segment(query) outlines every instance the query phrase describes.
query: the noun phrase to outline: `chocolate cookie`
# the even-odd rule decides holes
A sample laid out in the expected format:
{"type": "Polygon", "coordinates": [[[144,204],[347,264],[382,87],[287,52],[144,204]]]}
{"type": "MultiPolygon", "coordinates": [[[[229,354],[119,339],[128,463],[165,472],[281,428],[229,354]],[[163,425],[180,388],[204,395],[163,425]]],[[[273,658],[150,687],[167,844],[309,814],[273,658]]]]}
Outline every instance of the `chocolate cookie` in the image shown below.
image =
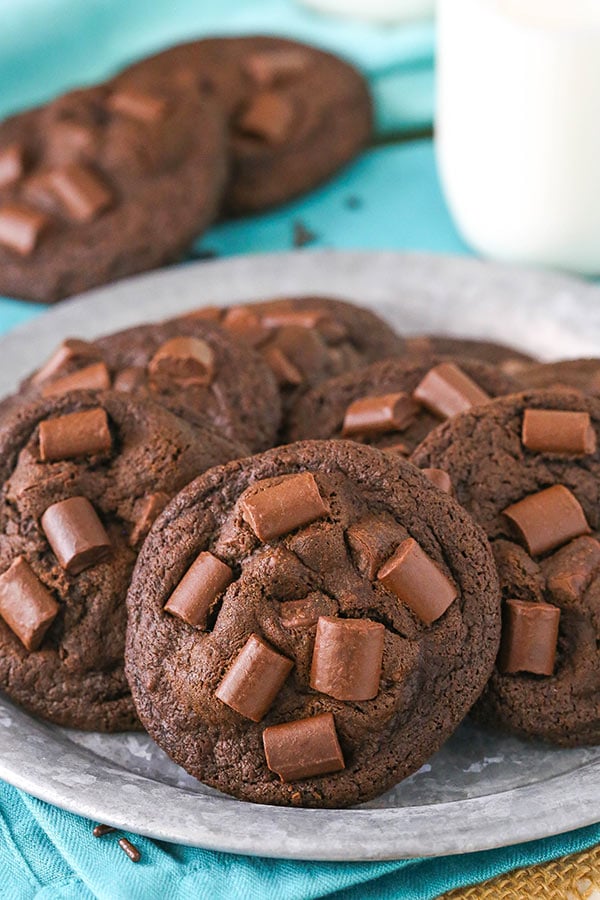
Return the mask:
{"type": "Polygon", "coordinates": [[[111,392],[91,394],[77,391],[64,397],[35,400],[15,411],[0,427],[0,688],[29,711],[60,725],[100,731],[116,731],[139,727],[123,668],[126,615],[125,598],[138,550],[153,521],[174,493],[199,473],[218,462],[236,457],[239,448],[215,432],[193,428],[153,402],[111,392]]]}
{"type": "Polygon", "coordinates": [[[533,357],[508,345],[486,340],[460,338],[443,335],[420,335],[406,338],[407,351],[411,356],[432,355],[451,356],[479,360],[495,366],[510,375],[517,375],[529,364],[536,361],[533,357]]]}
{"type": "Polygon", "coordinates": [[[335,375],[362,367],[367,363],[404,352],[405,342],[386,322],[370,310],[342,300],[328,297],[292,297],[223,308],[207,307],[189,314],[187,318],[216,321],[239,341],[257,349],[270,367],[280,386],[284,412],[292,406],[300,395],[308,389],[335,375]]]}
{"type": "Polygon", "coordinates": [[[431,357],[426,360],[388,359],[324,382],[300,398],[288,417],[287,439],[292,440],[347,437],[407,456],[441,420],[476,404],[488,402],[491,397],[513,393],[518,387],[509,376],[482,362],[468,359],[448,359],[431,357]]]}
{"type": "Polygon", "coordinates": [[[232,173],[224,204],[226,211],[234,213],[260,210],[283,202],[316,186],[353,158],[368,143],[372,130],[372,110],[367,84],[361,75],[347,62],[314,47],[281,38],[253,36],[202,40],[177,46],[137,63],[118,76],[117,83],[151,91],[156,80],[165,80],[186,87],[202,97],[208,94],[216,100],[228,118],[232,173]]]}
{"type": "Polygon", "coordinates": [[[219,105],[209,97],[158,83],[146,90],[107,85],[69,93],[44,107],[10,118],[0,125],[0,292],[24,299],[52,302],[92,287],[177,260],[192,241],[212,221],[219,205],[226,176],[227,157],[225,127],[219,105]]]}
{"type": "Polygon", "coordinates": [[[115,390],[150,397],[186,420],[196,425],[211,424],[226,435],[255,451],[268,448],[275,442],[281,415],[278,388],[270,369],[252,349],[242,347],[218,326],[201,320],[178,319],[130,328],[92,342],[69,340],[62,343],[48,361],[25,385],[26,392],[39,391],[44,395],[56,395],[75,388],[106,389],[112,386],[115,390]]]}
{"type": "Polygon", "coordinates": [[[588,394],[600,395],[600,358],[582,358],[578,359],[560,360],[555,362],[541,363],[528,366],[519,372],[519,380],[524,387],[533,389],[563,387],[574,388],[588,394]]]}
{"type": "Polygon", "coordinates": [[[299,443],[211,470],[183,490],[158,519],[141,553],[128,597],[127,673],[140,718],[155,740],[173,759],[200,780],[243,799],[278,805],[338,807],[369,800],[418,768],[457,726],[486,683],[496,654],[499,632],[499,600],[495,569],[487,540],[457,503],[433,487],[413,466],[352,442],[299,443]]]}
{"type": "Polygon", "coordinates": [[[504,601],[502,646],[497,666],[476,712],[483,721],[529,736],[538,736],[557,744],[572,746],[600,742],[600,455],[597,448],[600,431],[600,401],[573,392],[535,391],[499,400],[457,417],[433,431],[412,457],[418,466],[445,469],[451,480],[458,500],[486,530],[493,543],[504,601]]]}

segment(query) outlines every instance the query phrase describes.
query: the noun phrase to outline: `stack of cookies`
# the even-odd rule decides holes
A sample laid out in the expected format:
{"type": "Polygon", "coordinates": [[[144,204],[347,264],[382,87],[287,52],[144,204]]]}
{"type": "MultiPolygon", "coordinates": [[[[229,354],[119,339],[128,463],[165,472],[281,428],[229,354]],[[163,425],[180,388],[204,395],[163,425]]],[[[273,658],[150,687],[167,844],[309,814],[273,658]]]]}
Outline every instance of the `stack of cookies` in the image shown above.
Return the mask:
{"type": "Polygon", "coordinates": [[[346,62],[313,47],[280,38],[250,37],[201,40],[174,48],[140,62],[101,85],[70,92],[40,108],[18,114],[0,124],[0,294],[48,303],[128,275],[181,259],[192,243],[218,216],[261,211],[310,190],[356,156],[371,137],[372,113],[368,87],[359,73],[346,62]]]}
{"type": "Polygon", "coordinates": [[[521,353],[495,344],[430,336],[404,339],[373,313],[339,299],[304,297],[196,311],[168,321],[140,326],[90,342],[70,337],[3,404],[0,449],[0,686],[31,713],[59,725],[110,732],[143,727],[174,760],[207,785],[253,802],[307,807],[341,807],[368,801],[419,768],[470,713],[487,727],[568,746],[600,742],[600,690],[600,409],[589,364],[573,365],[579,390],[564,384],[566,367],[546,365],[546,387],[528,387],[545,369],[521,353]]]}

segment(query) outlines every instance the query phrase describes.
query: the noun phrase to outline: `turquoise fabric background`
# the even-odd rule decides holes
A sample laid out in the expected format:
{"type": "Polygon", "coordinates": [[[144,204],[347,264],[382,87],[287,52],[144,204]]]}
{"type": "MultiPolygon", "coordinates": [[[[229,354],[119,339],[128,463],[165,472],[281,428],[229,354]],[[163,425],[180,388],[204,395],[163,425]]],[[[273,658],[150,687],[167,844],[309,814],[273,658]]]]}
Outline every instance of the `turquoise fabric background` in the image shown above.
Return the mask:
{"type": "MultiPolygon", "coordinates": [[[[516,867],[583,849],[600,842],[600,826],[521,846],[458,857],[365,864],[302,863],[249,858],[192,849],[131,836],[143,853],[142,862],[134,866],[120,851],[113,836],[94,840],[89,822],[37,800],[0,782],[0,896],[8,900],[98,898],[105,900],[209,900],[257,898],[293,900],[327,897],[427,900],[452,887],[476,882],[516,867]]],[[[426,23],[393,28],[371,27],[319,17],[302,9],[291,0],[150,0],[0,0],[0,116],[35,104],[73,86],[103,78],[140,55],[198,35],[261,32],[294,36],[342,53],[359,65],[370,78],[376,102],[379,136],[406,135],[431,123],[433,104],[433,27],[426,23]]],[[[199,240],[196,250],[227,255],[291,249],[295,222],[300,222],[316,236],[311,246],[371,249],[417,249],[458,253],[468,253],[452,225],[438,185],[431,141],[391,143],[369,151],[327,185],[296,202],[263,215],[218,225],[199,240]]],[[[0,297],[0,333],[40,313],[44,308],[0,297]]]]}

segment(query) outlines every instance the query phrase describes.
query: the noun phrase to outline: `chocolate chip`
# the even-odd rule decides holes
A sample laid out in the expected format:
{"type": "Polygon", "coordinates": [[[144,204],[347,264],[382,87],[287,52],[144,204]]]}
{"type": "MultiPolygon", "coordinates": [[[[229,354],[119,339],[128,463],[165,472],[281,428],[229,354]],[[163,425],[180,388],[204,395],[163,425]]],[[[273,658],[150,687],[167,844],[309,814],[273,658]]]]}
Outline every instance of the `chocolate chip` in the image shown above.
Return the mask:
{"type": "Polygon", "coordinates": [[[384,586],[393,593],[415,613],[426,625],[430,625],[442,615],[459,595],[455,586],[422,549],[413,538],[407,538],[400,545],[392,556],[380,569],[377,576],[384,586]]]}
{"type": "Polygon", "coordinates": [[[240,499],[239,504],[243,519],[247,522],[261,541],[266,542],[290,532],[319,518],[329,515],[329,509],[321,496],[313,474],[308,472],[284,476],[278,480],[267,479],[256,483],[246,490],[240,499]]]}
{"type": "Polygon", "coordinates": [[[110,451],[112,444],[111,434],[106,413],[101,407],[77,413],[74,413],[41,422],[39,428],[40,457],[42,461],[54,461],[110,451]]]}
{"type": "Polygon", "coordinates": [[[300,75],[305,71],[309,63],[308,54],[301,50],[289,49],[276,49],[252,53],[243,61],[243,68],[255,85],[261,88],[270,88],[292,77],[300,75]]]}
{"type": "Polygon", "coordinates": [[[231,568],[211,553],[207,551],[202,551],[187,571],[171,595],[165,606],[165,611],[181,619],[188,624],[202,629],[206,628],[208,616],[216,601],[233,579],[233,572],[231,568]]]}
{"type": "Polygon", "coordinates": [[[174,384],[184,387],[197,386],[206,386],[211,383],[215,372],[215,356],[212,347],[203,339],[192,337],[179,336],[165,342],[156,352],[148,364],[148,370],[153,382],[159,386],[169,387],[174,384]]]}
{"type": "Polygon", "coordinates": [[[59,612],[59,607],[50,593],[34,573],[24,557],[19,556],[12,563],[9,569],[0,576],[0,614],[6,623],[28,650],[33,651],[38,649],[47,631],[59,612]]]}
{"type": "Polygon", "coordinates": [[[93,836],[98,838],[106,835],[110,833],[114,833],[116,830],[114,827],[102,824],[99,824],[94,827],[92,832],[93,836]]]}
{"type": "Polygon", "coordinates": [[[110,374],[104,362],[97,362],[53,381],[43,386],[41,393],[44,398],[62,395],[77,390],[107,390],[110,386],[110,374]]]}
{"type": "Polygon", "coordinates": [[[131,88],[118,90],[110,95],[107,101],[107,106],[112,112],[117,113],[147,124],[155,124],[161,121],[167,116],[168,105],[165,99],[155,94],[131,88]]]}
{"type": "Polygon", "coordinates": [[[344,758],[339,744],[333,714],[324,713],[316,716],[268,727],[263,731],[263,742],[268,769],[278,774],[282,782],[293,782],[297,780],[336,772],[345,768],[344,758]]]}
{"type": "Polygon", "coordinates": [[[236,123],[238,131],[272,145],[281,144],[289,137],[296,117],[296,110],[291,98],[273,91],[264,91],[255,95],[239,117],[236,123]]]}
{"type": "Polygon", "coordinates": [[[503,607],[502,640],[498,664],[500,671],[507,673],[528,672],[540,675],[553,675],[555,662],[560,615],[561,611],[558,607],[545,603],[534,603],[508,598],[503,607]]]}
{"type": "Polygon", "coordinates": [[[32,384],[40,384],[57,374],[68,365],[85,361],[92,359],[97,360],[99,355],[97,348],[89,342],[79,339],[69,338],[62,342],[43,366],[32,376],[32,384]]]}
{"type": "Polygon", "coordinates": [[[346,409],[342,430],[343,436],[363,435],[367,436],[405,430],[413,421],[420,407],[405,391],[390,394],[364,397],[354,401],[346,409]]]}
{"type": "Polygon", "coordinates": [[[169,501],[169,495],[163,492],[155,492],[144,498],[139,505],[136,521],[130,536],[130,544],[135,547],[143,541],[147,535],[156,519],[163,510],[169,501]]]}
{"type": "Polygon", "coordinates": [[[590,413],[556,410],[526,409],[523,416],[522,439],[523,446],[534,452],[582,455],[595,453],[597,444],[595,431],[592,425],[590,413]]]}
{"type": "Polygon", "coordinates": [[[317,626],[311,669],[310,684],[313,689],[342,701],[361,701],[373,699],[378,693],[381,674],[384,645],[385,629],[382,624],[366,619],[343,619],[332,617],[320,617],[317,626]]]}
{"type": "Polygon", "coordinates": [[[503,515],[508,519],[517,535],[532,556],[538,556],[556,548],[581,535],[591,533],[585,514],[579,502],[569,489],[562,485],[555,485],[537,493],[528,496],[504,510],[503,515]]]}
{"type": "Polygon", "coordinates": [[[264,348],[263,357],[272,371],[278,383],[281,387],[286,386],[296,387],[302,384],[304,380],[303,374],[300,370],[286,355],[281,348],[274,346],[264,348]]]}
{"type": "Polygon", "coordinates": [[[255,722],[259,722],[266,715],[294,665],[293,661],[277,652],[256,634],[252,634],[235,659],[232,665],[220,683],[215,693],[216,697],[241,715],[255,722]]]}
{"type": "Polygon", "coordinates": [[[454,363],[442,363],[429,370],[413,393],[413,398],[435,415],[444,418],[448,418],[468,410],[473,406],[488,402],[491,397],[484,391],[454,363]]]}
{"type": "Polygon", "coordinates": [[[112,204],[112,194],[97,174],[87,167],[79,164],[72,164],[62,168],[55,169],[48,173],[49,187],[73,220],[83,223],[91,222],[112,204]]]}
{"type": "Polygon", "coordinates": [[[106,560],[111,553],[110,540],[92,505],[87,498],[79,496],[67,499],[54,504],[47,508],[41,519],[42,528],[61,566],[71,575],[77,575],[86,569],[106,560]]]}
{"type": "Polygon", "coordinates": [[[19,204],[13,203],[0,207],[0,243],[22,256],[28,256],[32,254],[42,233],[47,227],[50,221],[47,216],[42,213],[19,204]]]}
{"type": "Polygon", "coordinates": [[[0,188],[6,187],[17,182],[23,177],[25,170],[25,155],[24,148],[19,144],[15,143],[7,146],[0,150],[0,188]]]}
{"type": "Polygon", "coordinates": [[[440,490],[451,495],[454,493],[451,479],[447,472],[438,468],[425,468],[420,471],[440,490]]]}

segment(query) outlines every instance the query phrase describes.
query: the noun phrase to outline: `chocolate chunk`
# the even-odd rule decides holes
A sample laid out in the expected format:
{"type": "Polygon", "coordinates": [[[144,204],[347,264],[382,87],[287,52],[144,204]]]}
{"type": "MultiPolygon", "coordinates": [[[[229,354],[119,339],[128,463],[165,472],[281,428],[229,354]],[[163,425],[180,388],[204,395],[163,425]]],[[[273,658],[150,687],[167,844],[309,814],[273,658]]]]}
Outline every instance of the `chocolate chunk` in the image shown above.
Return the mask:
{"type": "Polygon", "coordinates": [[[182,387],[199,386],[206,386],[211,383],[215,372],[215,361],[214,352],[207,342],[199,338],[180,336],[166,341],[156,352],[148,364],[148,371],[153,381],[162,385],[176,384],[182,387]]]}
{"type": "Polygon", "coordinates": [[[286,355],[278,346],[273,346],[265,349],[263,353],[263,357],[271,369],[277,380],[279,386],[290,386],[294,387],[302,384],[304,380],[304,376],[298,368],[286,355]]]}
{"type": "Polygon", "coordinates": [[[76,390],[107,390],[110,386],[110,375],[107,366],[102,362],[97,362],[53,381],[43,387],[41,392],[43,397],[57,396],[76,390]]]}
{"type": "Polygon", "coordinates": [[[104,409],[96,408],[80,412],[70,414],[41,422],[39,428],[40,457],[42,461],[53,461],[109,451],[112,443],[108,420],[104,409]]]}
{"type": "Polygon", "coordinates": [[[61,566],[71,575],[77,575],[86,569],[106,560],[111,553],[110,540],[92,505],[87,498],[79,496],[67,499],[54,504],[47,508],[41,519],[41,526],[61,566]]]}
{"type": "Polygon", "coordinates": [[[278,653],[257,635],[252,633],[234,661],[231,667],[220,683],[215,694],[217,698],[243,716],[258,723],[267,713],[294,665],[293,661],[278,653]]]}
{"type": "Polygon", "coordinates": [[[503,609],[503,617],[502,640],[498,663],[500,670],[505,673],[529,672],[540,675],[552,675],[554,669],[559,627],[560,611],[558,607],[545,603],[533,603],[509,598],[505,603],[503,609]]]}
{"type": "Polygon", "coordinates": [[[562,485],[555,485],[537,493],[528,496],[504,510],[503,514],[510,522],[519,538],[532,556],[538,556],[556,548],[581,535],[591,532],[583,510],[579,502],[569,489],[562,485]]]}
{"type": "Polygon", "coordinates": [[[410,425],[418,411],[419,407],[408,394],[401,392],[367,397],[356,400],[347,407],[344,419],[342,431],[343,436],[348,436],[361,434],[366,435],[378,434],[396,431],[402,431],[410,425]]]}
{"type": "Polygon", "coordinates": [[[318,621],[311,669],[310,684],[313,689],[343,701],[362,701],[372,699],[378,695],[382,666],[385,630],[382,624],[366,619],[342,619],[331,617],[320,617],[318,621]]]}
{"type": "Polygon", "coordinates": [[[546,579],[547,590],[561,605],[578,604],[592,581],[600,570],[600,542],[591,536],[582,536],[572,541],[542,562],[541,567],[546,579]]]}
{"type": "Polygon", "coordinates": [[[14,251],[22,256],[28,256],[32,254],[44,229],[49,225],[49,218],[42,213],[24,206],[14,203],[0,207],[0,244],[14,251]]]}
{"type": "Polygon", "coordinates": [[[120,114],[150,125],[158,123],[166,117],[168,106],[167,101],[163,98],[154,94],[131,88],[122,89],[111,94],[107,102],[107,106],[112,112],[120,114]]]}
{"type": "Polygon", "coordinates": [[[300,220],[296,220],[293,224],[293,246],[299,248],[315,243],[318,240],[319,236],[316,232],[309,228],[300,220]]]}
{"type": "Polygon", "coordinates": [[[261,88],[270,88],[292,77],[303,74],[309,63],[308,55],[301,50],[289,49],[274,50],[252,53],[245,60],[242,67],[256,85],[261,88]]]}
{"type": "Polygon", "coordinates": [[[84,340],[70,338],[63,341],[48,360],[35,374],[32,378],[32,384],[40,384],[57,374],[68,365],[92,359],[97,360],[99,354],[94,345],[84,340]]]}
{"type": "Polygon", "coordinates": [[[268,727],[263,731],[263,742],[268,769],[279,775],[282,782],[291,782],[305,778],[337,772],[345,768],[344,760],[337,736],[334,718],[331,713],[324,713],[316,716],[268,727]]]}
{"type": "Polygon", "coordinates": [[[283,143],[290,136],[295,117],[295,107],[287,96],[271,91],[264,91],[254,96],[237,121],[237,129],[241,132],[266,142],[271,145],[283,143]]]}
{"type": "Polygon", "coordinates": [[[308,472],[298,474],[287,475],[275,483],[270,479],[257,482],[245,491],[239,501],[242,517],[250,526],[261,541],[266,542],[292,531],[317,519],[329,515],[329,509],[322,498],[313,474],[308,472]]]}
{"type": "Polygon", "coordinates": [[[323,310],[288,310],[284,308],[280,310],[275,309],[265,312],[260,320],[265,329],[275,329],[288,326],[295,326],[308,329],[317,329],[323,336],[327,336],[334,341],[338,341],[347,337],[348,331],[344,324],[336,320],[323,310]]]}
{"type": "Polygon", "coordinates": [[[211,553],[207,551],[202,551],[187,571],[171,595],[164,608],[168,612],[190,625],[206,629],[208,616],[218,598],[233,580],[233,572],[231,568],[211,553]]]}
{"type": "Polygon", "coordinates": [[[74,162],[89,161],[97,157],[100,140],[99,130],[96,126],[70,119],[61,119],[53,122],[47,131],[46,140],[46,150],[48,161],[55,166],[63,166],[74,162]]]}
{"type": "Polygon", "coordinates": [[[452,482],[448,473],[441,469],[437,468],[424,468],[421,471],[437,488],[446,493],[453,494],[453,487],[452,482]]]}
{"type": "Polygon", "coordinates": [[[90,168],[77,164],[72,164],[62,168],[52,170],[48,175],[50,189],[64,207],[71,218],[76,221],[83,223],[93,221],[112,203],[112,194],[99,177],[90,168]]]}
{"type": "Polygon", "coordinates": [[[430,625],[441,616],[458,596],[456,587],[427,555],[413,538],[407,538],[379,571],[377,576],[384,586],[393,593],[415,613],[425,624],[430,625]]]}
{"type": "Polygon", "coordinates": [[[103,824],[99,824],[94,827],[92,832],[93,836],[98,838],[106,835],[110,833],[114,833],[116,830],[114,827],[103,824]]]}
{"type": "Polygon", "coordinates": [[[300,599],[281,602],[279,608],[279,613],[282,626],[286,628],[307,628],[316,624],[321,616],[332,615],[337,611],[336,601],[321,592],[315,591],[300,599]]]}
{"type": "Polygon", "coordinates": [[[228,309],[225,314],[222,323],[225,328],[234,334],[236,338],[254,347],[258,346],[266,340],[268,336],[259,316],[248,308],[243,306],[236,306],[228,309]]]}
{"type": "Polygon", "coordinates": [[[9,569],[0,576],[0,614],[6,623],[29,651],[36,651],[41,644],[46,633],[59,611],[59,606],[50,593],[33,572],[24,557],[19,556],[12,563],[9,569]]]}
{"type": "Polygon", "coordinates": [[[435,415],[444,418],[449,418],[467,410],[476,405],[488,402],[491,397],[484,391],[454,363],[441,363],[430,370],[422,380],[413,393],[413,398],[435,415]]]}
{"type": "Polygon", "coordinates": [[[163,510],[169,501],[169,495],[163,492],[157,492],[149,495],[141,501],[139,510],[136,521],[130,536],[130,544],[135,547],[143,541],[149,532],[155,520],[163,510]]]}
{"type": "Polygon", "coordinates": [[[0,188],[6,187],[19,181],[23,176],[25,171],[24,150],[22,146],[15,143],[7,146],[0,151],[0,188]]]}
{"type": "Polygon", "coordinates": [[[523,412],[522,443],[528,449],[535,452],[541,452],[580,455],[595,453],[597,444],[595,431],[591,423],[590,413],[556,410],[528,409],[523,412]]]}
{"type": "Polygon", "coordinates": [[[361,575],[371,580],[375,579],[378,571],[383,563],[391,554],[406,533],[391,516],[384,514],[369,515],[349,526],[346,532],[347,541],[351,549],[354,563],[361,575]]]}

